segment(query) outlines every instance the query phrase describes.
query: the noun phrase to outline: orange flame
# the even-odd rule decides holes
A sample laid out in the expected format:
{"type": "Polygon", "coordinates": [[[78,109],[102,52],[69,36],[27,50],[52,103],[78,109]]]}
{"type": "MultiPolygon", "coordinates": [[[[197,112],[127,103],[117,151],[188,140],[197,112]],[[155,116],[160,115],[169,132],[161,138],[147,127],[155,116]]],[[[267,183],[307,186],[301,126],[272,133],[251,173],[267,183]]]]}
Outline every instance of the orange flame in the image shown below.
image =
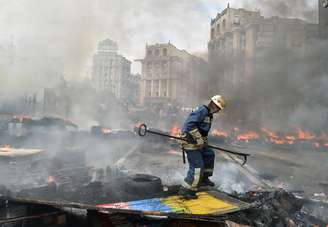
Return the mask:
{"type": "Polygon", "coordinates": [[[303,131],[302,129],[298,128],[297,130],[298,134],[298,138],[301,140],[310,140],[315,138],[315,135],[307,131],[303,131]]]}
{"type": "Polygon", "coordinates": [[[180,129],[177,123],[175,123],[170,130],[170,135],[173,136],[179,136],[180,134],[180,129]]]}
{"type": "Polygon", "coordinates": [[[266,128],[262,128],[261,130],[266,134],[268,139],[271,143],[279,145],[283,145],[287,143],[290,144],[294,144],[294,137],[292,136],[286,136],[286,139],[282,138],[281,138],[274,132],[266,128]]]}
{"type": "Polygon", "coordinates": [[[261,129],[262,131],[263,132],[270,138],[278,139],[279,138],[276,134],[276,133],[266,128],[263,128],[261,129]]]}
{"type": "Polygon", "coordinates": [[[291,145],[295,144],[296,138],[295,137],[290,135],[286,135],[285,137],[286,141],[289,145],[291,145]]]}
{"type": "Polygon", "coordinates": [[[109,128],[101,128],[101,132],[104,134],[108,134],[112,132],[111,131],[109,128]]]}
{"type": "Polygon", "coordinates": [[[237,140],[242,141],[249,142],[251,140],[259,139],[260,137],[256,132],[252,131],[249,131],[238,135],[237,138],[237,140]]]}
{"type": "MultiPolygon", "coordinates": [[[[233,127],[230,132],[225,130],[214,129],[210,132],[212,136],[227,138],[230,137],[234,137],[236,140],[248,143],[253,140],[264,139],[266,142],[279,145],[292,145],[296,144],[300,140],[305,140],[310,141],[312,146],[317,149],[321,147],[328,148],[328,133],[323,131],[319,134],[316,135],[315,133],[299,128],[298,128],[292,133],[278,133],[274,131],[267,128],[261,128],[262,135],[259,131],[251,130],[242,132],[239,128],[233,127]]],[[[170,135],[175,136],[179,136],[180,130],[176,122],[170,129],[170,135]]]]}
{"type": "Polygon", "coordinates": [[[228,133],[224,131],[221,131],[217,129],[214,129],[211,134],[214,136],[220,137],[224,137],[227,138],[228,137],[228,133]]]}
{"type": "Polygon", "coordinates": [[[55,183],[54,177],[50,175],[48,177],[47,183],[50,184],[51,184],[55,183]]]}

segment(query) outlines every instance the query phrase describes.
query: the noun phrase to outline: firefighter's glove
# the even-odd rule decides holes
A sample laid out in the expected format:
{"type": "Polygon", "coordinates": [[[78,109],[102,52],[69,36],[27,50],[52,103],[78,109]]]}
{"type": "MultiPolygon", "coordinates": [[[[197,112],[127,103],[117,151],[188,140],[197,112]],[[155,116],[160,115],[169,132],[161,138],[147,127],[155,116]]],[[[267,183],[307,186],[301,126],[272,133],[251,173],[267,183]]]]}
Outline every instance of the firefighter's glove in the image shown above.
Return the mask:
{"type": "Polygon", "coordinates": [[[205,145],[206,144],[208,143],[208,138],[206,137],[202,137],[205,145]]]}
{"type": "Polygon", "coordinates": [[[185,133],[180,132],[180,138],[184,140],[179,140],[179,144],[181,148],[182,149],[186,148],[185,147],[188,143],[187,139],[188,135],[185,133]]]}
{"type": "Polygon", "coordinates": [[[195,142],[195,146],[199,148],[203,148],[204,147],[204,143],[205,143],[203,138],[198,129],[196,128],[190,131],[189,132],[189,133],[192,137],[195,142]]]}

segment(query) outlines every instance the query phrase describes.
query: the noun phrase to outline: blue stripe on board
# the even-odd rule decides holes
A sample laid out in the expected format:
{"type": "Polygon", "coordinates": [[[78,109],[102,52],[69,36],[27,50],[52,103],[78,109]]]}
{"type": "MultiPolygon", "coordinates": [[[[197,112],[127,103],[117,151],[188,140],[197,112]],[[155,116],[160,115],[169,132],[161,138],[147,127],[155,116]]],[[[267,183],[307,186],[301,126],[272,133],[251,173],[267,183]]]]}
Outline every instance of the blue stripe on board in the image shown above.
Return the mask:
{"type": "Polygon", "coordinates": [[[161,202],[161,200],[157,198],[153,199],[149,199],[145,200],[135,201],[128,202],[129,208],[129,209],[133,210],[148,211],[153,211],[168,212],[172,212],[173,210],[172,208],[161,202]]]}

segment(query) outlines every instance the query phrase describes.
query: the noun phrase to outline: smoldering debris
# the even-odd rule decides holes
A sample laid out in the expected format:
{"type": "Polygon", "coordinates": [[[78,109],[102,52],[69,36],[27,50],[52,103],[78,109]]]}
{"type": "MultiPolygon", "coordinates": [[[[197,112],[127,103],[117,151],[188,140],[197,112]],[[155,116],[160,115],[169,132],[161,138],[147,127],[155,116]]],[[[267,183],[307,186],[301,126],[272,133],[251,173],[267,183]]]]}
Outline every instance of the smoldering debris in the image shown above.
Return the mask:
{"type": "MultiPolygon", "coordinates": [[[[222,225],[223,220],[231,222],[243,226],[267,226],[271,227],[282,226],[326,226],[327,220],[317,218],[313,206],[309,200],[296,198],[291,192],[281,191],[255,191],[242,194],[237,194],[231,195],[236,198],[252,204],[252,208],[243,211],[239,211],[227,214],[221,219],[219,214],[216,220],[213,216],[211,220],[202,220],[200,226],[231,226],[229,225],[222,225]]],[[[84,197],[84,202],[92,201],[100,203],[109,202],[112,198],[119,199],[113,194],[107,194],[111,191],[99,182],[95,182],[86,187],[82,187],[75,191],[76,194],[84,197]],[[107,198],[112,195],[111,199],[107,198]]],[[[59,197],[54,197],[57,192],[57,196],[63,192],[61,188],[54,185],[50,185],[45,188],[39,188],[19,194],[23,196],[22,201],[30,201],[31,204],[38,204],[40,200],[45,205],[45,198],[59,199],[59,197]],[[36,191],[38,195],[38,199],[32,197],[36,191]]],[[[166,226],[171,221],[175,219],[164,219],[160,221],[153,219],[149,219],[145,216],[141,216],[125,213],[120,213],[119,210],[117,214],[106,213],[102,213],[101,217],[110,220],[120,217],[126,224],[137,223],[141,224],[146,222],[152,225],[156,223],[160,226],[166,226]]],[[[138,190],[134,192],[134,196],[124,197],[124,199],[138,199],[153,198],[150,196],[167,196],[176,193],[176,189],[171,187],[164,192],[154,187],[154,191],[140,194],[138,190]]],[[[325,204],[319,209],[327,215],[327,204],[325,204]]],[[[9,195],[9,192],[2,188],[1,195],[9,195]]],[[[88,205],[79,204],[80,209],[88,209],[88,205]]],[[[198,223],[197,218],[192,221],[195,226],[198,223]]],[[[13,201],[19,202],[21,198],[17,197],[13,201]]],[[[61,208],[60,201],[55,207],[61,208]]],[[[183,223],[183,220],[176,219],[178,223],[183,223]]],[[[142,189],[138,186],[134,185],[134,189],[142,189]]],[[[80,216],[81,212],[78,213],[72,215],[80,216]]],[[[65,206],[70,205],[66,201],[65,206]]],[[[92,212],[88,212],[88,216],[91,215],[92,212]]],[[[116,224],[112,226],[122,226],[116,224]]],[[[318,206],[315,210],[319,211],[318,206]]],[[[49,208],[51,203],[49,199],[49,208]]],[[[324,219],[328,216],[322,216],[324,219]]],[[[132,186],[131,181],[129,186],[132,186]]],[[[10,198],[8,203],[11,203],[10,198]]],[[[70,216],[73,213],[69,212],[70,216]]]]}
{"type": "Polygon", "coordinates": [[[248,192],[245,194],[239,194],[238,197],[244,199],[245,201],[257,204],[255,208],[250,209],[242,213],[236,215],[231,219],[237,222],[251,226],[305,226],[325,226],[327,220],[317,218],[311,215],[314,214],[308,209],[312,205],[308,205],[309,201],[304,199],[298,199],[291,193],[281,190],[282,191],[264,192],[248,192]]]}
{"type": "MultiPolygon", "coordinates": [[[[144,199],[148,198],[163,197],[176,194],[179,187],[177,184],[182,180],[187,166],[183,166],[178,144],[173,140],[152,136],[141,138],[131,131],[102,130],[96,127],[97,130],[82,133],[77,131],[66,135],[70,143],[58,143],[57,152],[42,157],[42,161],[31,165],[30,161],[25,159],[28,168],[33,168],[34,175],[26,168],[24,173],[11,171],[11,176],[20,179],[30,175],[29,184],[16,181],[2,187],[1,194],[8,197],[35,200],[62,202],[75,202],[92,205],[144,199]]],[[[284,191],[272,192],[265,192],[260,189],[248,194],[250,183],[243,175],[238,172],[233,163],[223,163],[219,155],[215,174],[216,180],[219,184],[218,189],[229,192],[238,199],[254,204],[255,207],[249,210],[229,215],[225,218],[236,223],[252,226],[274,226],[278,224],[294,223],[300,226],[304,223],[319,224],[324,223],[323,209],[318,209],[320,206],[303,198],[297,198],[292,194],[284,191]]],[[[119,219],[127,223],[143,223],[148,221],[139,217],[132,221],[130,216],[121,214],[119,219]]],[[[116,219],[117,215],[106,215],[104,216],[109,219],[116,219]]],[[[16,159],[18,171],[23,169],[16,159]]],[[[43,140],[38,144],[48,143],[48,140],[43,140]]],[[[5,164],[9,164],[8,160],[3,160],[5,164]]],[[[161,222],[161,224],[167,224],[166,220],[161,222]]],[[[153,219],[150,223],[157,223],[153,219]]],[[[93,218],[98,218],[98,213],[93,218]]]]}

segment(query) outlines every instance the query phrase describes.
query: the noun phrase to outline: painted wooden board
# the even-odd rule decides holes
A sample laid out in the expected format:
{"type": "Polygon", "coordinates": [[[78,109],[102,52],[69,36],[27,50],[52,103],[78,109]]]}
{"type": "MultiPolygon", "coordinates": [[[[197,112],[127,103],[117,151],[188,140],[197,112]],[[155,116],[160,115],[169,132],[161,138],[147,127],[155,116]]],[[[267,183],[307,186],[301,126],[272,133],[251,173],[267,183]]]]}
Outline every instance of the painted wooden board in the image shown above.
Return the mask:
{"type": "Polygon", "coordinates": [[[250,207],[250,205],[241,201],[229,197],[225,194],[216,192],[197,192],[198,198],[193,200],[186,200],[179,196],[172,196],[165,198],[157,198],[142,200],[109,204],[102,204],[97,207],[110,208],[124,210],[131,210],[144,212],[171,213],[183,214],[200,215],[210,215],[223,214],[245,209],[250,207]]]}

